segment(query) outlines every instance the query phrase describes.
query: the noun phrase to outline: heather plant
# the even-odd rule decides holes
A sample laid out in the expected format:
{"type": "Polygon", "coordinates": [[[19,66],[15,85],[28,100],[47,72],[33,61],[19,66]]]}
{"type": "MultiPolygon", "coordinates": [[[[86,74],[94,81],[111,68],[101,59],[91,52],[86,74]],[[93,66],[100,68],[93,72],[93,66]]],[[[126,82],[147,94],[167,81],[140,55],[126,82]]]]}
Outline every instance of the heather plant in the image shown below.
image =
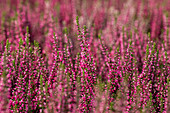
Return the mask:
{"type": "Polygon", "coordinates": [[[6,46],[6,51],[3,56],[4,57],[3,64],[4,62],[3,72],[3,76],[1,76],[1,79],[6,81],[3,81],[4,87],[7,91],[8,93],[6,94],[7,98],[1,101],[3,101],[10,104],[8,110],[11,112],[35,112],[45,108],[46,101],[44,100],[46,95],[45,90],[42,88],[45,88],[45,82],[47,79],[47,73],[46,66],[44,63],[44,61],[39,52],[39,47],[37,43],[36,42],[34,43],[35,47],[34,48],[30,45],[29,41],[29,37],[28,32],[25,39],[25,40],[20,39],[20,41],[18,45],[18,50],[14,51],[10,53],[9,51],[10,45],[8,40],[6,46]]]}
{"type": "Polygon", "coordinates": [[[143,70],[139,78],[141,78],[138,80],[142,86],[141,89],[141,105],[140,105],[142,108],[148,106],[151,112],[163,112],[165,110],[166,112],[166,109],[161,107],[165,106],[163,104],[165,101],[161,92],[161,91],[164,86],[160,84],[162,83],[162,81],[165,86],[166,82],[163,82],[162,76],[163,74],[161,70],[164,70],[164,68],[159,68],[163,66],[162,65],[159,57],[159,50],[156,50],[156,44],[151,42],[151,43],[148,44],[146,50],[146,59],[145,61],[143,70]],[[152,45],[154,46],[151,46],[152,45]]]}
{"type": "Polygon", "coordinates": [[[126,109],[127,107],[126,111],[129,112],[131,112],[132,108],[135,112],[136,109],[134,105],[134,103],[136,100],[135,101],[136,97],[137,83],[136,79],[137,81],[137,69],[136,62],[134,54],[132,47],[133,47],[132,42],[133,41],[130,41],[129,46],[127,50],[127,52],[125,56],[124,68],[123,72],[124,78],[123,80],[126,82],[127,82],[128,87],[127,92],[127,104],[126,109]]]}
{"type": "Polygon", "coordinates": [[[41,112],[64,113],[78,112],[83,113],[94,113],[141,112],[155,112],[168,113],[170,110],[170,59],[170,44],[169,40],[170,35],[169,31],[170,27],[170,12],[168,0],[117,0],[44,0],[0,0],[0,91],[0,113],[12,112],[33,112],[37,113],[41,112]]]}
{"type": "Polygon", "coordinates": [[[83,92],[79,95],[81,95],[80,103],[80,111],[83,112],[91,112],[94,105],[93,104],[95,93],[94,89],[94,85],[96,81],[96,76],[95,72],[96,68],[95,63],[91,54],[90,53],[89,47],[89,43],[86,36],[87,34],[86,27],[85,25],[81,34],[81,32],[79,26],[79,20],[77,16],[77,22],[78,32],[80,43],[81,50],[80,55],[80,73],[81,73],[80,77],[81,87],[81,92],[83,92]]]}

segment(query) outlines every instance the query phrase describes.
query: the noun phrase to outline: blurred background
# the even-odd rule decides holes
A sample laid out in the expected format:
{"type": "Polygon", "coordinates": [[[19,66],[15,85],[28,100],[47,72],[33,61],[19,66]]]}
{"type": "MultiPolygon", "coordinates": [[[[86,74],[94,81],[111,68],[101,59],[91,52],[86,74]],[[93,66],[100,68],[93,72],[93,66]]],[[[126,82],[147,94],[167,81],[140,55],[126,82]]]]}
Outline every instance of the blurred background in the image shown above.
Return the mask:
{"type": "MultiPolygon", "coordinates": [[[[138,57],[142,56],[145,51],[145,44],[148,40],[147,35],[150,34],[150,38],[158,43],[165,41],[169,44],[169,39],[167,39],[167,33],[170,26],[170,0],[0,0],[0,40],[1,44],[0,49],[1,53],[4,49],[4,44],[8,38],[12,43],[14,48],[19,39],[25,35],[26,31],[26,26],[29,26],[30,40],[31,44],[36,39],[40,44],[41,49],[44,54],[50,52],[50,48],[47,47],[50,43],[50,38],[53,34],[54,31],[62,40],[66,31],[69,39],[71,39],[73,44],[74,54],[76,54],[79,49],[79,44],[77,41],[77,37],[76,16],[79,16],[80,26],[86,25],[88,30],[89,36],[93,37],[92,42],[98,39],[98,35],[101,35],[105,45],[109,48],[115,49],[117,46],[121,47],[121,51],[123,52],[127,46],[126,42],[129,40],[132,35],[137,51],[138,57]]],[[[166,49],[169,50],[169,45],[168,45],[166,49]]]]}

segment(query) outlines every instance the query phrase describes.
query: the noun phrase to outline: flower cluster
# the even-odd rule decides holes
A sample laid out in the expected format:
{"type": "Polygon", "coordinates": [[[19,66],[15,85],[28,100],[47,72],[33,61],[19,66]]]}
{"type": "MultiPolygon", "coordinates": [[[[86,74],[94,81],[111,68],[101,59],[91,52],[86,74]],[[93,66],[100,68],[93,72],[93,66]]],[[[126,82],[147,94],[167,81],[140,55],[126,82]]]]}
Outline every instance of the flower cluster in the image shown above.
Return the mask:
{"type": "Polygon", "coordinates": [[[169,1],[167,0],[105,0],[20,0],[0,0],[0,91],[0,113],[31,113],[29,112],[38,113],[91,113],[132,112],[136,113],[141,112],[154,112],[169,113],[170,111],[170,49],[170,16],[169,1]]]}

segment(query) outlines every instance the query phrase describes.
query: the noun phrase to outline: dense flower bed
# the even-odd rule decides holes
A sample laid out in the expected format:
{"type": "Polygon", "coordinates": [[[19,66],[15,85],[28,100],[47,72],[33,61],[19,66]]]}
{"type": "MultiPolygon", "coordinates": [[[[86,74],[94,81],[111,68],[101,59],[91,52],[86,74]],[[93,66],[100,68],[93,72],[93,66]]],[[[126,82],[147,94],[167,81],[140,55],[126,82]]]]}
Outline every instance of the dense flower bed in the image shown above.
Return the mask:
{"type": "Polygon", "coordinates": [[[67,112],[80,113],[78,112],[91,113],[93,112],[98,113],[123,112],[137,113],[156,112],[166,113],[170,112],[170,32],[170,17],[169,0],[79,0],[0,0],[0,32],[0,113],[4,113],[8,112],[15,113],[37,113],[41,112],[50,113],[63,113],[67,112]]]}

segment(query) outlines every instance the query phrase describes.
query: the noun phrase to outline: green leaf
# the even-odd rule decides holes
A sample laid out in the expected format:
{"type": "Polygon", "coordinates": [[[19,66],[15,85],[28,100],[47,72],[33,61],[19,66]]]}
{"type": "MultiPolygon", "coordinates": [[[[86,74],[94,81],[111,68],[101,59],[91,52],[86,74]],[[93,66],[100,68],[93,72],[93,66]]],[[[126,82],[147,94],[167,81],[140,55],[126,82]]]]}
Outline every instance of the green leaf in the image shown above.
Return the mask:
{"type": "Polygon", "coordinates": [[[33,49],[31,46],[29,49],[29,53],[32,53],[33,49]]]}
{"type": "Polygon", "coordinates": [[[27,34],[29,34],[29,27],[27,25],[26,30],[27,34]]]}
{"type": "Polygon", "coordinates": [[[158,60],[159,55],[158,57],[159,53],[159,50],[157,50],[157,55],[156,56],[158,60]]]}
{"type": "Polygon", "coordinates": [[[148,34],[149,39],[151,36],[150,31],[148,34]]]}
{"type": "Polygon", "coordinates": [[[167,51],[165,51],[165,55],[167,58],[167,51]]]}
{"type": "Polygon", "coordinates": [[[147,57],[149,54],[149,45],[147,44],[146,51],[147,57]]]}
{"type": "Polygon", "coordinates": [[[79,27],[79,17],[77,15],[76,20],[76,22],[79,27]]]}
{"type": "Polygon", "coordinates": [[[167,78],[167,82],[169,85],[169,78],[167,78]]]}
{"type": "Polygon", "coordinates": [[[68,29],[65,27],[63,30],[63,34],[68,34],[68,29]]]}
{"type": "Polygon", "coordinates": [[[6,42],[6,48],[8,52],[10,45],[8,38],[6,42]]]}
{"type": "Polygon", "coordinates": [[[132,41],[129,42],[130,46],[132,45],[132,41]]]}
{"type": "Polygon", "coordinates": [[[15,60],[11,61],[13,62],[13,66],[15,67],[15,60]]]}
{"type": "Polygon", "coordinates": [[[34,45],[35,47],[39,47],[39,43],[38,42],[34,40],[34,45]]]}
{"type": "Polygon", "coordinates": [[[20,47],[23,43],[23,42],[22,38],[20,38],[19,45],[20,47]]]}

